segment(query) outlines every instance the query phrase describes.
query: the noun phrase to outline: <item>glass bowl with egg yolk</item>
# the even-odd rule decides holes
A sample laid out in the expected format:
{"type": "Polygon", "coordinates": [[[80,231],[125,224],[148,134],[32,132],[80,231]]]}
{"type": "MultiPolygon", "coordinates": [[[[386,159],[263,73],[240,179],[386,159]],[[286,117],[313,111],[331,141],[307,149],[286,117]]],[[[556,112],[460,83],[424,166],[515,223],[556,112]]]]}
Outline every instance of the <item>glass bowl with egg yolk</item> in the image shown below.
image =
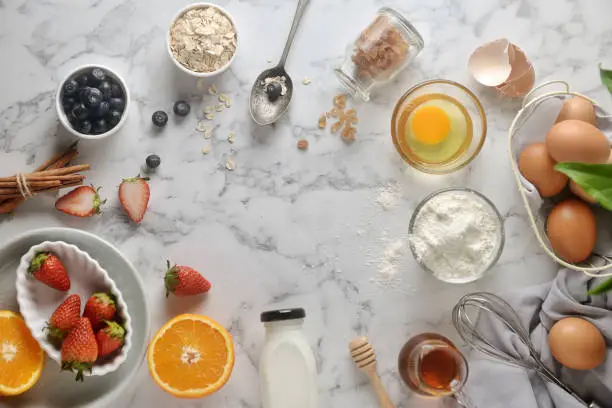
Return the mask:
{"type": "Polygon", "coordinates": [[[447,80],[431,80],[419,84],[411,88],[398,100],[392,116],[391,131],[394,144],[401,157],[414,168],[426,173],[443,174],[455,171],[469,164],[479,153],[486,137],[487,126],[486,117],[481,104],[475,95],[461,84],[447,80]]]}

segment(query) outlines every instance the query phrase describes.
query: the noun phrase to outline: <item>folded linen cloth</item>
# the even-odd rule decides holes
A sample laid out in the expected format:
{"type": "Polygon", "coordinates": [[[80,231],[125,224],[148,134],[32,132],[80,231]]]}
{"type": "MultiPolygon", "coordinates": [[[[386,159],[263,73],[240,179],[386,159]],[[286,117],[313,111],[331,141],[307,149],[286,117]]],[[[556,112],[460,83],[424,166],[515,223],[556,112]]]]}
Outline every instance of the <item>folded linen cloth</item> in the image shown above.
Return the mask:
{"type": "MultiPolygon", "coordinates": [[[[544,364],[588,403],[595,401],[601,408],[612,408],[612,293],[595,296],[588,296],[587,291],[603,280],[589,277],[579,272],[562,269],[553,282],[502,296],[516,310],[524,327],[528,329],[532,341],[544,364]],[[555,322],[569,316],[581,317],[596,325],[602,333],[608,347],[607,357],[604,363],[595,369],[587,371],[570,370],[562,366],[552,357],[548,344],[548,332],[555,322]]],[[[468,356],[470,375],[465,389],[478,408],[579,408],[584,406],[556,385],[544,382],[536,373],[502,363],[488,358],[476,350],[472,350],[468,356]]],[[[486,313],[482,313],[478,320],[479,327],[498,347],[516,357],[529,358],[529,352],[518,337],[486,313]]]]}

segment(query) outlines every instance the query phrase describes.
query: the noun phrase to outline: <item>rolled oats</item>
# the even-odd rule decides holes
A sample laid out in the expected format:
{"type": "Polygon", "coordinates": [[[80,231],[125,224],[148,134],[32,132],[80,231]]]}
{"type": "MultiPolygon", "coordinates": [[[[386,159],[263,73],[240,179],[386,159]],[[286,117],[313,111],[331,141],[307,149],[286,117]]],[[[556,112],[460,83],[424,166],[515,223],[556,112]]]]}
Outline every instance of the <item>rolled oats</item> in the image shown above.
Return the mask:
{"type": "Polygon", "coordinates": [[[170,47],[173,55],[177,61],[190,70],[196,72],[213,72],[226,65],[232,58],[236,50],[236,31],[230,19],[216,7],[207,6],[190,9],[177,18],[170,31],[170,47]]]}

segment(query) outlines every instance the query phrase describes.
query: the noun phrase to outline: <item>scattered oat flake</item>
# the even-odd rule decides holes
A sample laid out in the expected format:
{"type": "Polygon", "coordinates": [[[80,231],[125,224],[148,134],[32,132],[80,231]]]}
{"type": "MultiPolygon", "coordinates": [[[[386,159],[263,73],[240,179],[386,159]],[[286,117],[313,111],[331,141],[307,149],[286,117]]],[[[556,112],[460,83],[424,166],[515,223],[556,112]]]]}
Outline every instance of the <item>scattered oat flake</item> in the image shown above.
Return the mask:
{"type": "Polygon", "coordinates": [[[224,94],[220,94],[218,97],[219,102],[225,102],[227,100],[227,96],[224,94]]]}
{"type": "Polygon", "coordinates": [[[203,110],[203,111],[205,114],[212,113],[214,108],[212,107],[214,106],[206,106],[203,110]]]}
{"type": "Polygon", "coordinates": [[[234,143],[235,137],[234,133],[230,132],[228,135],[227,139],[229,143],[234,143]]]}
{"type": "Polygon", "coordinates": [[[209,120],[213,120],[214,118],[214,114],[212,113],[208,113],[205,115],[205,119],[209,120]]]}
{"type": "Polygon", "coordinates": [[[302,84],[308,86],[306,85],[310,85],[312,82],[313,81],[309,78],[307,77],[302,80],[302,84]]]}
{"type": "Polygon", "coordinates": [[[225,164],[225,168],[230,171],[232,171],[234,170],[236,166],[234,161],[231,159],[227,159],[225,164]]]}
{"type": "Polygon", "coordinates": [[[321,115],[318,121],[318,125],[319,129],[323,129],[325,128],[327,123],[327,119],[326,115],[321,115]]]}
{"type": "Polygon", "coordinates": [[[215,85],[213,85],[215,84],[211,85],[208,89],[209,94],[214,95],[215,95],[219,92],[218,91],[215,85]]]}
{"type": "Polygon", "coordinates": [[[298,141],[297,144],[298,149],[303,150],[307,150],[309,145],[308,141],[304,139],[302,139],[298,141]]]}
{"type": "Polygon", "coordinates": [[[208,128],[204,130],[204,134],[203,134],[205,139],[210,139],[212,136],[212,129],[208,128]]]}
{"type": "Polygon", "coordinates": [[[202,148],[202,154],[206,155],[210,153],[211,149],[210,145],[207,145],[202,148]]]}
{"type": "Polygon", "coordinates": [[[225,109],[225,105],[220,103],[215,105],[215,111],[220,112],[221,112],[225,109]]]}
{"type": "Polygon", "coordinates": [[[225,105],[228,109],[229,108],[232,106],[232,100],[230,98],[227,98],[226,102],[225,100],[225,105]]]}
{"type": "Polygon", "coordinates": [[[272,58],[268,58],[267,61],[268,63],[272,63],[273,61],[273,59],[272,58]]]}
{"type": "Polygon", "coordinates": [[[208,126],[206,122],[204,121],[199,121],[196,126],[196,130],[201,132],[205,132],[208,128],[208,126]]]}

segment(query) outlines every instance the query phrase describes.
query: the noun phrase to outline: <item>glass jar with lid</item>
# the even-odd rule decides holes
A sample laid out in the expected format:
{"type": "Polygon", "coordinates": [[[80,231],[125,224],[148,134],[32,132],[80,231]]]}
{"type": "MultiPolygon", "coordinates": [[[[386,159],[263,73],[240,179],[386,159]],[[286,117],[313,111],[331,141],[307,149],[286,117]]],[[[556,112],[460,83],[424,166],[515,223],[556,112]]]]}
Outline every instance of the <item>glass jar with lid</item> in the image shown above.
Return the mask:
{"type": "Polygon", "coordinates": [[[352,95],[358,96],[365,101],[370,100],[370,92],[374,87],[390,81],[416,57],[424,47],[423,39],[417,30],[407,19],[394,9],[384,7],[379,10],[371,24],[362,31],[357,39],[348,46],[346,58],[341,65],[334,69],[339,79],[352,95]]]}

